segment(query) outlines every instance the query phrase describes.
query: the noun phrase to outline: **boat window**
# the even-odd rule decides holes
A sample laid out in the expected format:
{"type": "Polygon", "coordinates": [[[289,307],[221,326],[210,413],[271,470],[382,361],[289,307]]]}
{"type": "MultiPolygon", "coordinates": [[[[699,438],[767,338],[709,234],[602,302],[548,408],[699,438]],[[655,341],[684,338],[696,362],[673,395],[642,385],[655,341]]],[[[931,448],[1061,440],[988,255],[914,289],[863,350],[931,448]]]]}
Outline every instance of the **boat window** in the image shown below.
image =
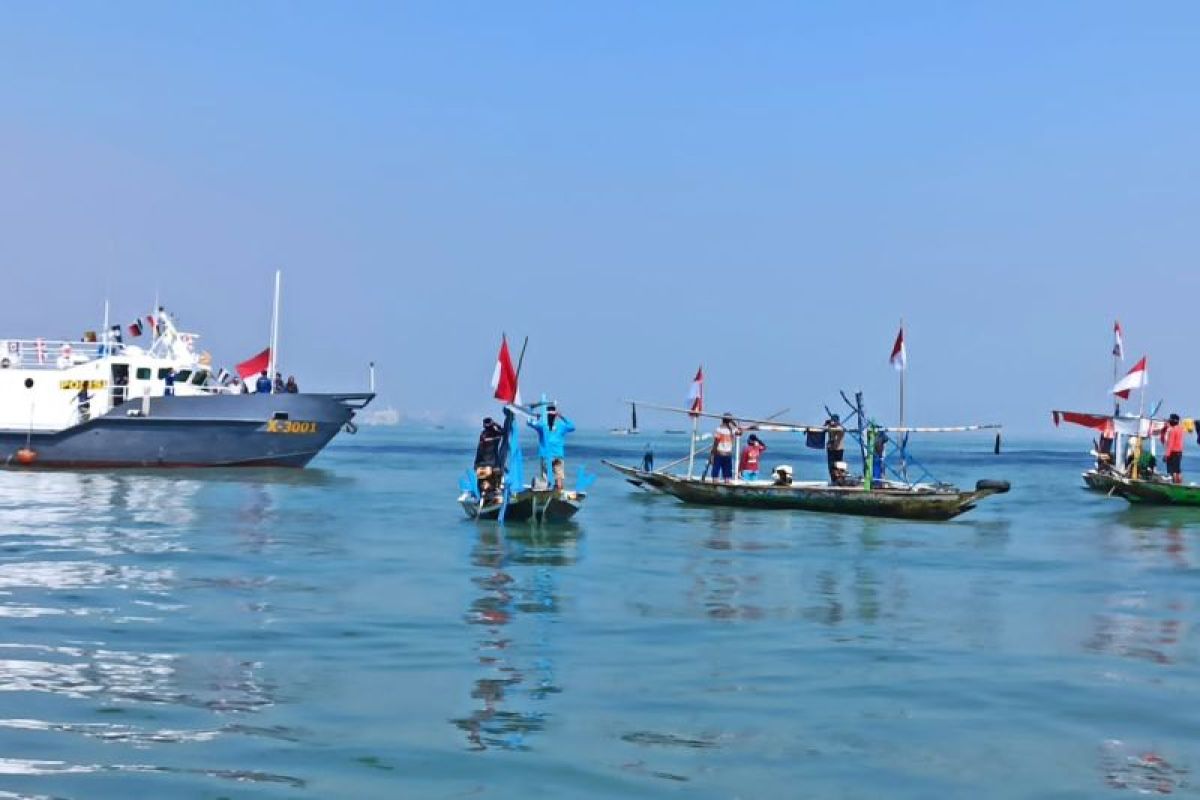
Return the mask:
{"type": "Polygon", "coordinates": [[[136,378],[139,380],[149,380],[151,377],[151,368],[141,367],[136,370],[136,378]]]}
{"type": "Polygon", "coordinates": [[[286,412],[275,412],[272,418],[275,420],[288,420],[290,415],[286,412]]]}
{"type": "Polygon", "coordinates": [[[191,375],[191,370],[181,370],[175,374],[175,379],[177,383],[186,383],[188,379],[191,375]]]}
{"type": "Polygon", "coordinates": [[[198,370],[192,378],[192,385],[201,386],[206,383],[208,375],[207,371],[203,370],[198,370]]]}
{"type": "Polygon", "coordinates": [[[157,376],[159,380],[164,380],[169,372],[171,371],[171,368],[160,368],[158,371],[157,376]]]}

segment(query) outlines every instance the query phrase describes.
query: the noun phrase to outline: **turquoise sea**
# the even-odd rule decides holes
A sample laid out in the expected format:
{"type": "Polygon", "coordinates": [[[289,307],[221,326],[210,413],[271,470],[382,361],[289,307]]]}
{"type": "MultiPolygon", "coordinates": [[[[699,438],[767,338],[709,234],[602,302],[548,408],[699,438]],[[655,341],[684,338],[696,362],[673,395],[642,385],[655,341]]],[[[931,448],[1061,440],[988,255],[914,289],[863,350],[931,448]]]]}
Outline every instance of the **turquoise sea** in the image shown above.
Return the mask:
{"type": "MultiPolygon", "coordinates": [[[[455,503],[458,479],[473,455],[475,433],[399,427],[342,436],[306,471],[0,472],[0,798],[658,798],[1092,798],[1168,794],[1197,797],[1200,756],[1200,511],[1139,509],[1081,490],[1087,443],[1010,442],[998,458],[986,436],[921,451],[940,477],[969,483],[980,477],[1008,478],[1014,489],[951,523],[930,524],[693,507],[639,493],[598,464],[601,456],[636,460],[646,439],[584,432],[573,437],[569,473],[582,461],[599,476],[577,524],[553,533],[470,524],[455,503]]],[[[776,435],[764,463],[792,463],[799,477],[820,474],[820,455],[776,435]]],[[[684,437],[651,436],[662,464],[684,437]]]]}

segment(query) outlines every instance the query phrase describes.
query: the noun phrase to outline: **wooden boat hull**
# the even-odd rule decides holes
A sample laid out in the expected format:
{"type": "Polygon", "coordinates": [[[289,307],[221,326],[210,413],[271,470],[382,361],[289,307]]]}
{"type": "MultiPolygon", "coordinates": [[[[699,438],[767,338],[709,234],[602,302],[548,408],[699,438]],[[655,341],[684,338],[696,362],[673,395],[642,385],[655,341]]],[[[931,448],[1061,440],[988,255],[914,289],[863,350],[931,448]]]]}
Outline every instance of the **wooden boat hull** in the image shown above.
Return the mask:
{"type": "Polygon", "coordinates": [[[656,473],[658,488],[686,503],[765,509],[783,509],[914,520],[943,521],[951,519],[974,508],[981,499],[1009,491],[1009,483],[1001,481],[979,481],[974,491],[922,486],[911,489],[885,488],[868,491],[860,486],[841,487],[818,483],[798,483],[787,486],[777,486],[767,482],[747,482],[717,483],[656,473]]]}
{"type": "Polygon", "coordinates": [[[661,492],[662,488],[658,485],[663,477],[662,473],[658,473],[615,463],[602,459],[602,463],[624,476],[627,482],[636,487],[651,492],[661,492]]]}
{"type": "Polygon", "coordinates": [[[499,521],[503,510],[503,522],[531,522],[537,524],[552,524],[570,521],[581,508],[586,498],[586,493],[554,490],[530,490],[526,489],[513,495],[510,499],[506,510],[501,502],[480,503],[478,497],[464,493],[458,500],[469,518],[481,521],[499,521]]]}
{"type": "Polygon", "coordinates": [[[1112,492],[1122,497],[1133,504],[1189,506],[1200,506],[1200,485],[1192,484],[1174,484],[1164,481],[1149,481],[1117,478],[1112,492]]]}
{"type": "Polygon", "coordinates": [[[1103,473],[1093,469],[1083,473],[1082,476],[1084,483],[1089,490],[1106,494],[1111,493],[1119,480],[1120,476],[1110,472],[1103,473]]]}

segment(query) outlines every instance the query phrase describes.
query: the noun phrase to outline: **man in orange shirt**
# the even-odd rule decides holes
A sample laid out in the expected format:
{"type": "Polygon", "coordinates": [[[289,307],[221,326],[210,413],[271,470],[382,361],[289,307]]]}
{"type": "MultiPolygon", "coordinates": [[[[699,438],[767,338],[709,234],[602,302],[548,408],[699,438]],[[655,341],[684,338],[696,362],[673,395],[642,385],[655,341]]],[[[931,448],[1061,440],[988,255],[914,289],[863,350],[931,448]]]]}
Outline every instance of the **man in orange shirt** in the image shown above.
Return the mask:
{"type": "Polygon", "coordinates": [[[1166,456],[1165,460],[1167,471],[1173,483],[1182,484],[1182,472],[1181,465],[1183,453],[1184,437],[1184,429],[1180,422],[1179,414],[1171,414],[1167,426],[1160,435],[1161,441],[1165,444],[1166,456]]]}

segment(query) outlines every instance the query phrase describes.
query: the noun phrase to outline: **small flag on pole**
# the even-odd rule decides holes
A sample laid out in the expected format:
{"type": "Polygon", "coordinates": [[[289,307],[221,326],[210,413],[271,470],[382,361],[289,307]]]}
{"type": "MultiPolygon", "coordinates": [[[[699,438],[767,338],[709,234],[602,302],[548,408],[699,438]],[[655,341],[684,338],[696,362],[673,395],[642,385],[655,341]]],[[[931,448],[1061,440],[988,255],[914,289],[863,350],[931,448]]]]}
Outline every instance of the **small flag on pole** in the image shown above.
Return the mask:
{"type": "Polygon", "coordinates": [[[704,380],[703,369],[701,364],[694,378],[688,394],[689,408],[690,415],[696,416],[703,412],[704,400],[703,384],[704,380]]]}
{"type": "Polygon", "coordinates": [[[1114,342],[1112,354],[1115,358],[1124,360],[1123,332],[1119,320],[1114,322],[1114,342]]]}
{"type": "Polygon", "coordinates": [[[517,375],[513,365],[506,337],[502,335],[502,343],[498,355],[492,378],[491,385],[496,399],[506,403],[519,403],[519,390],[517,384],[517,375]]]}
{"type": "Polygon", "coordinates": [[[128,325],[128,331],[131,338],[136,338],[141,336],[143,332],[143,327],[140,319],[136,319],[128,325]]]}
{"type": "Polygon", "coordinates": [[[271,351],[269,347],[256,355],[236,365],[237,374],[244,380],[251,376],[259,374],[268,369],[271,351]]]}
{"type": "Polygon", "coordinates": [[[1147,357],[1142,357],[1132,368],[1129,372],[1114,385],[1112,393],[1122,399],[1128,399],[1132,390],[1144,387],[1148,382],[1147,357]]]}
{"type": "Polygon", "coordinates": [[[904,338],[904,331],[902,325],[894,342],[889,361],[897,371],[905,371],[907,364],[907,353],[904,338]]]}

